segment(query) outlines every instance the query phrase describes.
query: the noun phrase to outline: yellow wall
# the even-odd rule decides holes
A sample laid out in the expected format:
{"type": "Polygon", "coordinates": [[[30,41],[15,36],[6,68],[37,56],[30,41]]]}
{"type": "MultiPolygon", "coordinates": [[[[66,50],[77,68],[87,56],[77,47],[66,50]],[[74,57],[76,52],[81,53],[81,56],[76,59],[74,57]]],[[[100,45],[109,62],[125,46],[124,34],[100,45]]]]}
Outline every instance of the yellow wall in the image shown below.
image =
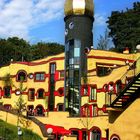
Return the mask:
{"type": "Polygon", "coordinates": [[[120,138],[122,140],[140,140],[140,112],[139,114],[140,110],[140,98],[139,98],[135,100],[127,109],[122,112],[118,112],[114,111],[113,113],[111,110],[109,117],[110,115],[109,122],[109,130],[110,136],[113,134],[117,134],[120,138]]]}

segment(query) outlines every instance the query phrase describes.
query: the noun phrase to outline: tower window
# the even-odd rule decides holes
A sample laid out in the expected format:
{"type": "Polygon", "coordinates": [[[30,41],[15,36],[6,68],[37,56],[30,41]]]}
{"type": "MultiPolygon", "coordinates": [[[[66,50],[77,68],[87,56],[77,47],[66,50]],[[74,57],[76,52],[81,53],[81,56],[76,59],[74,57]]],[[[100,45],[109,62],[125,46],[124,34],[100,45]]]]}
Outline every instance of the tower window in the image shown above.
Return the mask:
{"type": "Polygon", "coordinates": [[[50,66],[50,74],[55,74],[56,68],[56,64],[54,63],[53,62],[50,66]]]}
{"type": "Polygon", "coordinates": [[[17,81],[21,82],[22,81],[26,81],[27,79],[27,75],[25,71],[20,71],[19,73],[18,71],[17,77],[17,81]]]}

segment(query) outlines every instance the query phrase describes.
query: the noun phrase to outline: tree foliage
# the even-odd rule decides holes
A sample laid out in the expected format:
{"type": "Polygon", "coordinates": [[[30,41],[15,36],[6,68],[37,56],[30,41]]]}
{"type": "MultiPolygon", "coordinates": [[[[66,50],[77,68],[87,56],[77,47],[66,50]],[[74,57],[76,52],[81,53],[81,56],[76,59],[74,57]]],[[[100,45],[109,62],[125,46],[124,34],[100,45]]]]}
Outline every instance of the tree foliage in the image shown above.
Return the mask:
{"type": "Polygon", "coordinates": [[[115,49],[120,52],[121,52],[127,47],[129,48],[131,52],[134,52],[135,49],[138,44],[140,44],[140,10],[140,2],[135,2],[132,9],[128,9],[128,8],[124,11],[113,11],[111,15],[108,19],[107,24],[108,22],[108,27],[110,30],[109,34],[113,39],[114,45],[115,43],[115,49]]]}
{"type": "Polygon", "coordinates": [[[2,66],[6,64],[9,64],[11,60],[16,61],[30,61],[43,58],[48,56],[57,54],[63,52],[64,52],[64,46],[57,43],[50,43],[40,42],[36,44],[31,45],[30,43],[23,39],[21,39],[17,37],[14,37],[10,38],[10,37],[7,39],[0,39],[0,66],[2,66]]]}

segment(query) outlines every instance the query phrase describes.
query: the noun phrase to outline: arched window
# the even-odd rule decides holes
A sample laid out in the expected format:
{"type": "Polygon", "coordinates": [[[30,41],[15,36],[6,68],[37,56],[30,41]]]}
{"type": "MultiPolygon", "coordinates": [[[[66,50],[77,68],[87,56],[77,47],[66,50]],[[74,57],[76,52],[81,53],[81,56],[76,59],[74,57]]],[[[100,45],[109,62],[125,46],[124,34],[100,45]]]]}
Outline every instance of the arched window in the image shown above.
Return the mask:
{"type": "Polygon", "coordinates": [[[36,115],[41,116],[45,115],[44,114],[44,109],[42,105],[38,105],[36,108],[36,115]]]}
{"type": "Polygon", "coordinates": [[[37,93],[37,98],[39,99],[43,99],[44,97],[44,89],[39,89],[37,93]]]}
{"type": "Polygon", "coordinates": [[[101,132],[99,128],[93,128],[95,129],[91,129],[90,134],[90,140],[101,140],[101,132]]]}
{"type": "Polygon", "coordinates": [[[19,71],[17,74],[17,81],[19,82],[23,81],[27,81],[27,73],[23,70],[24,71],[19,71]]]}
{"type": "Polygon", "coordinates": [[[11,87],[10,86],[6,86],[5,88],[4,86],[4,98],[10,98],[11,96],[11,87]]]}
{"type": "Polygon", "coordinates": [[[114,134],[113,134],[110,139],[111,140],[120,140],[120,137],[118,135],[114,134]]]}
{"type": "Polygon", "coordinates": [[[64,94],[64,89],[63,88],[59,88],[58,91],[59,94],[62,95],[64,94]]]}

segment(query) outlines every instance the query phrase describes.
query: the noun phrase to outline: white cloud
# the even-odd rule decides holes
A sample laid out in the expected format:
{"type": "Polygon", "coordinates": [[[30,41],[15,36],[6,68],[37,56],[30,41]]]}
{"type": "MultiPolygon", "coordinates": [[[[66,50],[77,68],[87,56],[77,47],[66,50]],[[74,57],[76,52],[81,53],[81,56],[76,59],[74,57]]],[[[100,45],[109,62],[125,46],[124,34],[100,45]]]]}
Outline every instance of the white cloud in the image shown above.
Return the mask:
{"type": "Polygon", "coordinates": [[[105,26],[106,24],[106,19],[105,14],[95,14],[94,19],[95,17],[94,25],[97,26],[105,26]]]}
{"type": "Polygon", "coordinates": [[[63,14],[63,10],[64,0],[8,0],[10,1],[4,0],[0,0],[0,37],[18,36],[27,39],[29,39],[29,30],[34,27],[38,26],[38,24],[45,23],[46,23],[54,19],[60,18],[63,14]]]}

